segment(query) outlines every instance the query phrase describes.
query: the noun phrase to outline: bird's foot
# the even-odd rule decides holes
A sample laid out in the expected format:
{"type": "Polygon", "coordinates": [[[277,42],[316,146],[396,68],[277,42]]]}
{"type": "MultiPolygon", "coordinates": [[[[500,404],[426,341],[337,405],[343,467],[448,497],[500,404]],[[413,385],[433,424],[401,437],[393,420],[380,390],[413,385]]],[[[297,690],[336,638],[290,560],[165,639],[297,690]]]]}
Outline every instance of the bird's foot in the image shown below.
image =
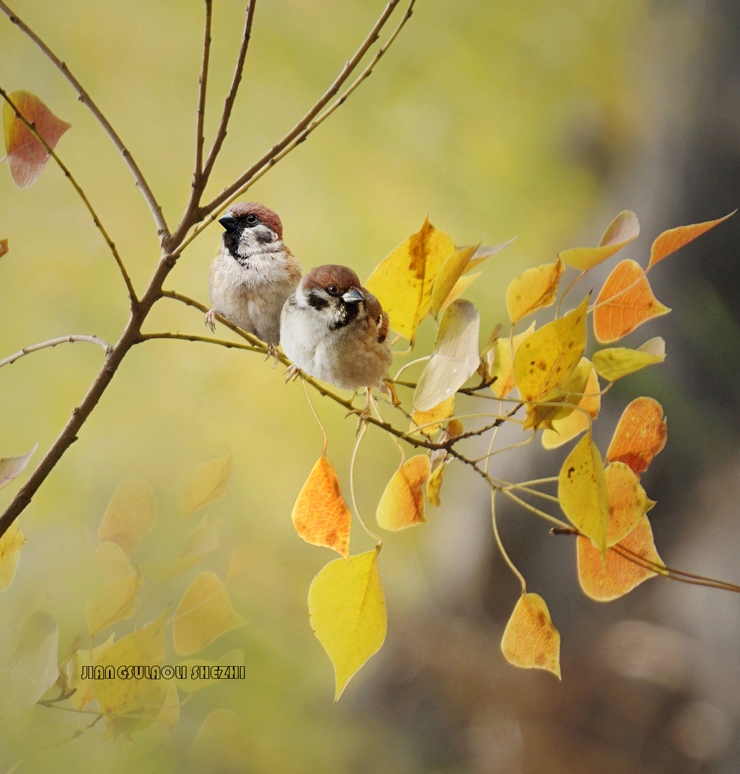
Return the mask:
{"type": "Polygon", "coordinates": [[[205,315],[204,321],[206,326],[209,327],[213,334],[215,332],[215,318],[218,313],[214,308],[211,308],[205,315]]]}
{"type": "Polygon", "coordinates": [[[277,345],[268,343],[267,348],[265,362],[268,361],[271,357],[274,358],[274,362],[273,369],[277,367],[279,360],[279,351],[277,345]]]}
{"type": "Polygon", "coordinates": [[[345,417],[346,418],[352,415],[357,415],[358,417],[357,421],[356,434],[359,434],[363,424],[369,421],[371,414],[371,391],[369,387],[366,392],[366,404],[362,409],[354,408],[349,411],[345,417]]]}
{"type": "Polygon", "coordinates": [[[286,384],[291,381],[295,381],[301,373],[301,369],[293,363],[286,371],[285,376],[285,380],[286,384]]]}

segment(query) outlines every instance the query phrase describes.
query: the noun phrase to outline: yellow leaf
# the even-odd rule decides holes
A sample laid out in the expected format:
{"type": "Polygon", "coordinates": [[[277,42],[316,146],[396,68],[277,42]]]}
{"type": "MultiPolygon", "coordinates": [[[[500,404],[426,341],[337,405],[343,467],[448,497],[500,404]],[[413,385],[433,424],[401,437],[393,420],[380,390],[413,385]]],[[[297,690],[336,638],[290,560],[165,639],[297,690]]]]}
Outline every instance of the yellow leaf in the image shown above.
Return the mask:
{"type": "Polygon", "coordinates": [[[219,542],[218,529],[205,518],[194,529],[185,544],[178,558],[170,560],[155,560],[140,565],[141,572],[148,577],[161,583],[165,583],[189,569],[218,548],[219,542]]]}
{"type": "Polygon", "coordinates": [[[563,417],[554,417],[550,423],[550,428],[544,430],[542,436],[542,444],[545,449],[552,449],[558,447],[571,440],[589,427],[589,416],[593,419],[597,417],[600,409],[601,402],[600,387],[596,371],[591,367],[589,376],[583,395],[577,406],[584,411],[575,410],[563,417]]]}
{"type": "Polygon", "coordinates": [[[477,278],[481,276],[482,272],[481,272],[460,277],[451,290],[439,309],[439,313],[443,313],[451,303],[458,299],[477,278]]]}
{"type": "Polygon", "coordinates": [[[130,618],[135,612],[138,593],[142,585],[141,577],[132,566],[127,556],[116,543],[106,542],[100,544],[94,553],[99,570],[99,581],[88,598],[86,608],[86,618],[89,630],[93,636],[116,621],[130,618]]]}
{"type": "Polygon", "coordinates": [[[387,626],[387,615],[384,597],[377,566],[378,548],[346,559],[337,559],[325,566],[314,578],[309,591],[309,611],[312,628],[334,665],[336,683],[335,702],[339,699],[350,679],[382,645],[385,639],[387,626]]]}
{"type": "Polygon", "coordinates": [[[4,487],[20,474],[26,467],[31,457],[38,447],[37,443],[33,449],[24,455],[16,457],[4,458],[0,458],[0,490],[4,487]]]}
{"type": "Polygon", "coordinates": [[[576,412],[576,407],[586,397],[587,387],[593,367],[590,361],[586,358],[581,358],[580,363],[567,379],[560,385],[558,389],[543,397],[540,402],[527,405],[527,417],[523,425],[523,429],[535,428],[535,429],[552,427],[552,422],[558,419],[564,419],[576,412]]]}
{"type": "Polygon", "coordinates": [[[543,397],[560,385],[568,378],[580,361],[586,347],[586,316],[588,296],[578,307],[565,315],[545,325],[528,337],[521,343],[514,356],[513,369],[514,377],[522,399],[526,401],[533,401],[543,397]]]}
{"type": "Polygon", "coordinates": [[[447,425],[446,429],[448,434],[451,438],[456,438],[460,436],[464,433],[464,426],[462,422],[458,419],[452,419],[447,425]]]}
{"type": "MultiPolygon", "coordinates": [[[[597,601],[607,602],[622,596],[649,578],[654,577],[657,573],[620,555],[614,547],[608,549],[605,563],[601,554],[587,538],[577,537],[577,562],[579,581],[582,589],[587,596],[597,601]]],[[[643,515],[637,524],[618,546],[637,555],[646,561],[662,566],[662,562],[655,548],[651,527],[647,516],[643,515]]]]}
{"type": "Polygon", "coordinates": [[[431,505],[438,508],[441,504],[439,495],[442,483],[443,476],[446,465],[443,463],[438,466],[431,474],[427,483],[427,497],[431,505]]]}
{"type": "Polygon", "coordinates": [[[515,278],[508,287],[506,299],[508,312],[512,323],[516,323],[524,317],[542,308],[550,306],[556,299],[559,282],[565,268],[563,263],[559,258],[556,263],[542,265],[529,269],[515,278]]]}
{"type": "Polygon", "coordinates": [[[620,542],[627,536],[640,520],[655,504],[652,500],[648,499],[644,489],[640,484],[638,477],[627,464],[620,462],[613,462],[605,469],[605,476],[607,485],[609,504],[609,521],[607,535],[607,545],[611,546],[620,542]]]}
{"type": "Polygon", "coordinates": [[[431,308],[434,283],[445,261],[456,252],[454,242],[446,233],[435,228],[427,218],[420,231],[412,235],[391,252],[376,268],[366,282],[367,289],[379,299],[383,308],[389,315],[391,328],[413,343],[418,325],[431,308]]]}
{"type": "Polygon", "coordinates": [[[428,411],[422,411],[414,410],[411,417],[412,421],[410,431],[420,427],[420,432],[431,438],[442,426],[445,420],[448,419],[454,415],[455,395],[450,397],[428,411]]]}
{"type": "Polygon", "coordinates": [[[25,538],[16,520],[10,526],[3,536],[0,539],[0,591],[5,591],[13,583],[20,557],[21,550],[25,542],[25,538]]]}
{"type": "Polygon", "coordinates": [[[214,662],[206,659],[190,659],[179,662],[176,666],[187,668],[187,678],[175,678],[178,686],[190,694],[194,693],[217,681],[218,677],[211,677],[212,668],[229,667],[240,667],[244,665],[244,652],[239,649],[233,649],[214,662]],[[205,675],[202,668],[205,668],[205,675]]]}
{"type": "Polygon", "coordinates": [[[497,253],[515,241],[519,237],[515,236],[503,243],[493,246],[478,246],[468,264],[466,270],[469,271],[476,267],[486,260],[489,257],[497,253]]]}
{"type": "Polygon", "coordinates": [[[227,488],[233,465],[233,460],[230,454],[228,457],[215,459],[198,466],[191,471],[189,479],[186,483],[183,494],[183,509],[187,516],[210,504],[223,500],[226,495],[227,488]]]}
{"type": "Polygon", "coordinates": [[[0,672],[0,718],[17,715],[32,707],[55,683],[59,675],[57,655],[58,651],[59,630],[56,622],[52,616],[45,612],[38,611],[31,614],[25,621],[20,632],[12,665],[9,669],[0,672]]]}
{"type": "Polygon", "coordinates": [[[180,703],[177,688],[175,682],[161,684],[162,699],[146,709],[143,713],[151,717],[140,718],[133,730],[136,734],[135,739],[136,746],[140,751],[142,747],[147,750],[151,750],[162,745],[167,741],[171,731],[177,727],[180,719],[180,703]]]}
{"type": "Polygon", "coordinates": [[[172,631],[173,641],[176,652],[181,655],[187,655],[200,650],[228,631],[243,626],[246,622],[234,609],[225,586],[219,577],[211,571],[203,571],[192,582],[185,593],[176,611],[172,631]]]}
{"type": "Polygon", "coordinates": [[[75,691],[70,697],[70,702],[78,709],[83,709],[94,700],[93,681],[88,679],[81,679],[82,667],[88,667],[96,664],[101,654],[111,647],[114,642],[114,634],[111,634],[107,641],[98,646],[93,647],[92,654],[89,648],[75,650],[74,654],[65,667],[69,687],[75,691]]]}
{"type": "Polygon", "coordinates": [[[114,643],[101,654],[96,665],[105,668],[111,666],[118,677],[114,679],[93,681],[93,691],[102,712],[109,713],[120,713],[133,711],[145,707],[150,703],[156,703],[160,689],[161,681],[149,679],[145,668],[163,664],[166,650],[165,633],[167,610],[165,609],[158,618],[114,643]],[[121,676],[125,670],[126,679],[121,676]]]}
{"type": "Polygon", "coordinates": [[[478,246],[468,246],[460,249],[448,258],[442,266],[435,280],[432,295],[432,310],[436,318],[449,295],[458,281],[465,272],[472,257],[478,246]]]}
{"type": "Polygon", "coordinates": [[[601,456],[589,432],[573,449],[564,462],[559,474],[558,487],[558,496],[563,512],[579,531],[591,539],[604,555],[607,548],[607,533],[609,517],[609,501],[605,474],[601,456]]]}
{"type": "Polygon", "coordinates": [[[292,521],[297,534],[310,544],[323,546],[333,549],[346,558],[349,554],[349,549],[351,522],[351,512],[342,496],[339,479],[331,462],[323,454],[314,466],[299,494],[292,511],[292,521]]]}
{"type": "Polygon", "coordinates": [[[517,603],[505,630],[501,644],[502,652],[509,663],[522,668],[537,668],[549,671],[561,679],[560,664],[560,635],[552,624],[548,608],[542,597],[534,593],[523,593],[517,603]]]}
{"type": "Polygon", "coordinates": [[[594,353],[593,358],[594,366],[600,376],[609,381],[614,381],[636,372],[647,366],[663,362],[665,358],[665,342],[660,336],[650,340],[642,347],[637,349],[618,347],[602,349],[594,353]],[[649,347],[646,351],[643,347],[649,347]]]}
{"type": "Polygon", "coordinates": [[[640,231],[639,222],[634,212],[627,210],[620,213],[607,228],[597,248],[578,248],[562,251],[559,257],[568,265],[586,271],[601,262],[607,259],[636,239],[640,231]]]}
{"type": "Polygon", "coordinates": [[[486,356],[489,378],[494,379],[491,389],[496,396],[500,398],[506,397],[516,385],[513,370],[513,357],[523,341],[534,333],[535,329],[534,321],[527,330],[513,337],[513,347],[511,338],[496,338],[486,356]]]}
{"type": "Polygon", "coordinates": [[[203,774],[234,774],[253,770],[254,752],[249,746],[249,735],[239,715],[231,709],[217,709],[206,718],[198,732],[191,752],[189,770],[203,774]]]}
{"type": "Polygon", "coordinates": [[[115,491],[108,505],[97,535],[99,541],[117,543],[129,556],[137,550],[144,537],[154,528],[157,518],[156,500],[152,486],[148,481],[138,478],[131,478],[122,482],[115,491]]]}
{"type": "Polygon", "coordinates": [[[228,581],[245,571],[251,564],[253,560],[253,552],[250,544],[243,542],[238,545],[232,553],[227,578],[228,581]]]}
{"type": "Polygon", "coordinates": [[[457,390],[475,373],[479,366],[478,342],[480,326],[480,317],[474,305],[467,300],[457,300],[448,307],[441,321],[433,354],[418,382],[414,395],[414,409],[422,411],[429,411],[445,400],[453,397],[457,390]]]}
{"type": "Polygon", "coordinates": [[[387,530],[396,531],[426,521],[424,513],[424,497],[422,488],[430,476],[430,461],[428,456],[422,454],[413,457],[403,463],[390,480],[382,496],[377,509],[376,517],[378,525],[387,530]]]}

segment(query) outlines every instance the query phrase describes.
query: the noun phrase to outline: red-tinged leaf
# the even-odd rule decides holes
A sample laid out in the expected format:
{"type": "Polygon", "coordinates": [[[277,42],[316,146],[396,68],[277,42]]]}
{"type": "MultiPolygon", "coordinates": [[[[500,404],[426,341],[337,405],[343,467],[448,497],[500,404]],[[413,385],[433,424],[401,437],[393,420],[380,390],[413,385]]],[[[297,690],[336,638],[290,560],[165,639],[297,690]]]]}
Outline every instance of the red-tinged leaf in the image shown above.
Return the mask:
{"type": "Polygon", "coordinates": [[[618,215],[607,228],[598,246],[594,248],[576,248],[562,251],[558,256],[568,265],[586,271],[607,259],[636,239],[640,231],[639,222],[634,212],[626,210],[618,215]]]}
{"type": "Polygon", "coordinates": [[[619,461],[625,463],[638,475],[646,470],[653,458],[664,448],[667,437],[667,427],[661,405],[654,399],[647,397],[639,397],[630,403],[624,411],[619,421],[607,453],[607,461],[612,462],[619,461]]]}
{"type": "Polygon", "coordinates": [[[620,339],[651,318],[666,314],[671,310],[659,302],[655,297],[649,282],[641,266],[633,260],[626,259],[620,262],[611,273],[601,290],[595,304],[594,313],[594,332],[597,340],[601,343],[609,343],[620,339]]]}
{"type": "Polygon", "coordinates": [[[600,552],[588,538],[577,537],[577,561],[579,581],[583,591],[587,596],[596,601],[606,602],[619,598],[658,573],[645,566],[645,561],[662,566],[662,562],[655,548],[651,527],[647,516],[643,515],[634,528],[618,545],[608,549],[605,563],[600,552]],[[642,558],[632,562],[623,555],[629,551],[642,558]],[[621,556],[618,549],[624,552],[621,556]]]}
{"type": "MultiPolygon", "coordinates": [[[[7,100],[3,105],[3,126],[7,158],[12,178],[19,188],[24,188],[34,183],[44,169],[49,157],[48,151],[35,135],[18,116],[7,100]]],[[[45,104],[36,96],[26,91],[14,91],[8,95],[16,109],[28,122],[34,125],[36,131],[53,151],[61,136],[72,126],[55,116],[45,104]]]]}
{"type": "Polygon", "coordinates": [[[330,548],[347,558],[349,553],[351,514],[347,505],[342,496],[339,480],[335,470],[328,458],[322,455],[314,466],[297,499],[293,509],[292,518],[296,531],[306,542],[330,548]]]}
{"type": "Polygon", "coordinates": [[[674,228],[664,232],[653,242],[648,270],[660,261],[687,244],[734,215],[737,210],[723,217],[715,220],[674,228]]]}

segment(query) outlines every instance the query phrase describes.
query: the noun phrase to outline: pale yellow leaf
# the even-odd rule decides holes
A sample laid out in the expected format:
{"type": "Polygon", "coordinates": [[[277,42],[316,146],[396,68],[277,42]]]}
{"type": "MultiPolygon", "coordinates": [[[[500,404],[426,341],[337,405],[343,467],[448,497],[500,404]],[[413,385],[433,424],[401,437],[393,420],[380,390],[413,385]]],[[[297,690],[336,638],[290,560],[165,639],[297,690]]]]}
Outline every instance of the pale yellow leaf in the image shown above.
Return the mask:
{"type": "Polygon", "coordinates": [[[542,444],[545,449],[552,449],[560,446],[574,438],[589,427],[589,417],[594,420],[599,414],[601,403],[600,387],[596,371],[591,367],[590,375],[585,388],[584,395],[578,403],[579,410],[575,410],[563,417],[554,417],[550,422],[550,427],[542,432],[542,444]]]}
{"type": "Polygon", "coordinates": [[[135,612],[138,593],[143,583],[140,575],[132,566],[128,558],[118,544],[111,542],[100,543],[96,550],[95,557],[98,567],[99,580],[88,598],[86,606],[86,617],[89,630],[93,636],[116,621],[131,617],[135,612]]]}
{"type": "Polygon", "coordinates": [[[233,465],[233,460],[230,454],[228,457],[215,459],[199,465],[192,470],[185,485],[183,495],[183,510],[188,515],[210,504],[223,500],[226,495],[227,488],[233,465]]]}
{"type": "Polygon", "coordinates": [[[156,500],[152,486],[148,481],[138,478],[131,478],[122,482],[115,491],[109,503],[97,536],[99,541],[116,543],[129,555],[133,554],[138,548],[144,537],[154,528],[157,518],[156,500]]]}
{"type": "Polygon", "coordinates": [[[600,375],[608,381],[615,381],[651,365],[663,362],[665,358],[665,342],[660,336],[650,340],[638,349],[633,349],[621,347],[605,348],[594,353],[593,358],[594,367],[600,375]]]}
{"type": "Polygon", "coordinates": [[[225,654],[216,661],[201,659],[190,659],[179,662],[176,666],[184,666],[187,671],[187,678],[175,678],[178,686],[187,692],[192,694],[218,681],[220,674],[225,675],[229,673],[223,667],[241,667],[245,664],[244,653],[241,649],[233,649],[225,654]]]}
{"type": "Polygon", "coordinates": [[[473,304],[465,300],[457,300],[448,307],[441,321],[433,354],[418,382],[414,395],[414,409],[421,411],[429,411],[455,394],[457,390],[475,373],[479,366],[478,342],[480,325],[480,317],[473,304]]]}
{"type": "Polygon", "coordinates": [[[427,495],[430,505],[437,507],[441,506],[440,495],[440,491],[442,483],[444,471],[446,466],[444,463],[437,466],[431,474],[427,483],[427,495]]]}
{"type": "Polygon", "coordinates": [[[211,571],[203,571],[195,578],[186,591],[176,611],[172,629],[173,641],[176,652],[181,655],[187,655],[200,650],[228,631],[242,626],[247,622],[234,609],[225,586],[219,577],[211,571]]]}
{"type": "Polygon", "coordinates": [[[350,679],[382,645],[385,639],[387,626],[387,615],[384,597],[377,566],[378,549],[348,558],[335,560],[324,567],[313,580],[309,592],[309,609],[311,624],[315,634],[325,649],[334,666],[336,682],[335,701],[340,697],[350,679]]]}
{"type": "Polygon", "coordinates": [[[486,246],[484,245],[478,246],[468,264],[466,271],[470,271],[479,265],[491,256],[499,252],[512,243],[519,237],[515,236],[503,243],[493,246],[486,246]]]}
{"type": "Polygon", "coordinates": [[[383,308],[389,315],[391,328],[413,343],[418,326],[431,308],[434,283],[443,264],[456,251],[454,243],[446,233],[435,228],[427,218],[420,231],[412,235],[391,252],[376,268],[366,282],[367,289],[379,299],[383,308]]]}
{"type": "Polygon", "coordinates": [[[206,556],[216,550],[219,544],[219,536],[217,528],[205,518],[196,527],[188,538],[178,558],[169,560],[155,560],[140,565],[141,572],[148,577],[161,583],[165,583],[186,571],[202,560],[206,556]]]}
{"type": "Polygon", "coordinates": [[[558,497],[563,512],[579,531],[591,539],[604,555],[607,549],[607,533],[609,518],[609,502],[606,480],[602,458],[589,432],[572,450],[563,464],[559,474],[558,485],[558,497]]]}
{"type": "Polygon", "coordinates": [[[598,246],[594,248],[576,248],[562,251],[559,257],[568,265],[586,271],[610,257],[637,238],[640,232],[639,222],[635,213],[626,209],[618,215],[607,228],[598,246]]]}
{"type": "Polygon", "coordinates": [[[505,629],[501,644],[502,652],[509,663],[522,668],[537,668],[549,671],[561,679],[560,662],[560,635],[553,625],[546,603],[537,593],[523,593],[519,599],[505,629]]]}
{"type": "Polygon", "coordinates": [[[378,525],[386,530],[397,531],[426,521],[424,513],[424,497],[422,487],[428,481],[430,474],[430,458],[422,453],[406,460],[394,474],[386,487],[378,506],[376,516],[378,525]]]}
{"type": "Polygon", "coordinates": [[[422,411],[414,410],[411,417],[412,421],[410,431],[420,427],[420,432],[429,437],[431,437],[438,432],[446,420],[454,415],[455,399],[455,395],[453,395],[428,411],[422,411]]]}
{"type": "Polygon", "coordinates": [[[523,341],[534,333],[535,329],[534,321],[525,331],[513,337],[513,344],[511,338],[496,338],[486,355],[486,360],[489,378],[494,380],[491,386],[493,393],[500,398],[506,397],[516,386],[513,370],[513,357],[523,341]]]}
{"type": "Polygon", "coordinates": [[[586,347],[586,316],[588,296],[580,305],[563,316],[545,325],[524,340],[518,348],[514,356],[513,369],[515,381],[523,400],[532,401],[542,398],[564,382],[570,375],[580,361],[586,347]]]}
{"type": "Polygon", "coordinates": [[[92,654],[89,648],[77,649],[66,665],[65,670],[69,687],[75,691],[70,697],[70,702],[78,709],[84,709],[95,698],[93,689],[94,681],[89,679],[82,679],[82,667],[94,666],[103,653],[114,644],[114,634],[111,634],[106,642],[92,648],[92,654]]]}
{"type": "Polygon", "coordinates": [[[0,490],[4,487],[20,474],[26,467],[31,457],[37,449],[38,445],[37,443],[30,452],[17,457],[0,458],[0,490]]]}
{"type": "Polygon", "coordinates": [[[0,591],[5,591],[13,582],[17,569],[20,557],[21,550],[25,542],[25,538],[16,519],[9,527],[5,533],[0,539],[0,591]]]}
{"type": "Polygon", "coordinates": [[[249,743],[249,734],[238,714],[231,709],[218,709],[208,715],[197,733],[190,758],[190,770],[199,774],[238,774],[253,771],[254,752],[249,743]]]}

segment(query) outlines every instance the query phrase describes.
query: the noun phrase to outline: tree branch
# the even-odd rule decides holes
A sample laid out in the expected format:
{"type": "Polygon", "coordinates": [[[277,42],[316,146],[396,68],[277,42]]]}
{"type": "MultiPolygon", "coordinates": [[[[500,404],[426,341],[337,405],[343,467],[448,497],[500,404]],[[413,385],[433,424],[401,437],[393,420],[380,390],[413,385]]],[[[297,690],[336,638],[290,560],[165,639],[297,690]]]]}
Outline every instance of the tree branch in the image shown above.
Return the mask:
{"type": "Polygon", "coordinates": [[[0,86],[0,94],[12,109],[17,117],[34,135],[57,164],[70,182],[90,214],[96,227],[100,232],[109,248],[118,266],[121,275],[125,283],[132,306],[138,304],[138,298],[128,273],[115,245],[83,190],[70,171],[47,142],[38,132],[33,122],[29,122],[19,111],[4,89],[0,86]]]}
{"type": "Polygon", "coordinates": [[[14,24],[29,37],[52,63],[56,66],[77,92],[79,100],[88,107],[121,154],[134,177],[137,186],[142,193],[154,218],[161,241],[168,236],[169,232],[161,207],[152,192],[138,165],[128,149],[105,116],[69,69],[65,62],[59,59],[36,33],[12,11],[4,1],[0,0],[0,11],[9,18],[10,22],[14,24]]]}
{"type": "Polygon", "coordinates": [[[0,360],[0,368],[12,364],[24,356],[46,348],[52,348],[64,343],[85,342],[95,344],[103,348],[107,356],[112,349],[109,344],[99,337],[92,335],[69,335],[52,339],[25,347],[14,354],[0,360]]]}
{"type": "Polygon", "coordinates": [[[198,186],[203,176],[204,121],[211,40],[212,4],[212,0],[205,0],[206,12],[205,16],[203,52],[201,72],[199,80],[199,93],[197,115],[195,168],[193,182],[193,189],[198,186]]]}

